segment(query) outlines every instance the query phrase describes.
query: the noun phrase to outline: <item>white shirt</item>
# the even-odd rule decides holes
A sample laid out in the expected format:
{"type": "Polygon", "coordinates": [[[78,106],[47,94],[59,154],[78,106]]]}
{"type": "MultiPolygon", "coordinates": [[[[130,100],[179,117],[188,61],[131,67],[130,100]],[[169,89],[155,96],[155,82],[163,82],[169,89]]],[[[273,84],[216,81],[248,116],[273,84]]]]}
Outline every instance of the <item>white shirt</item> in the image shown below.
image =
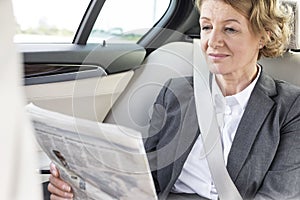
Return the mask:
{"type": "MultiPolygon", "coordinates": [[[[226,166],[228,157],[232,144],[234,138],[239,124],[251,94],[261,72],[260,68],[258,65],[259,70],[258,74],[253,82],[242,91],[234,95],[224,97],[221,92],[214,77],[212,83],[212,95],[213,101],[215,105],[219,128],[220,128],[222,136],[223,154],[226,166]]],[[[206,158],[204,152],[202,140],[202,136],[199,136],[196,141],[184,165],[180,175],[172,188],[172,192],[177,193],[196,193],[201,196],[211,199],[218,199],[218,195],[215,187],[213,183],[206,158]]]]}

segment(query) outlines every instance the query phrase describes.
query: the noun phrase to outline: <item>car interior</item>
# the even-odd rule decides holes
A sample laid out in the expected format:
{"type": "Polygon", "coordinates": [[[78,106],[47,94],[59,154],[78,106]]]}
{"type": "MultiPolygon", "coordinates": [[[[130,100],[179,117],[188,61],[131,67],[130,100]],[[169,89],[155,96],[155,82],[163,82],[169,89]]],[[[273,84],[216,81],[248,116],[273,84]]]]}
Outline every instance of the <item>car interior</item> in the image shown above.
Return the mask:
{"type": "MultiPolygon", "coordinates": [[[[192,35],[183,36],[186,40],[171,42],[163,45],[146,57],[140,68],[136,69],[132,80],[105,118],[105,122],[110,123],[115,123],[135,129],[146,135],[151,114],[151,108],[159,91],[165,82],[170,78],[186,76],[192,76],[193,70],[193,66],[192,62],[193,58],[193,49],[192,38],[201,38],[196,33],[201,31],[199,30],[192,35]]],[[[296,2],[290,3],[294,9],[294,16],[295,20],[293,28],[294,32],[287,51],[282,57],[276,58],[262,58],[259,62],[267,73],[275,78],[287,81],[296,85],[300,85],[300,81],[298,77],[300,70],[299,37],[299,18],[299,4],[296,2]]],[[[191,29],[196,30],[197,26],[191,29]]]]}
{"type": "MultiPolygon", "coordinates": [[[[90,44],[86,43],[94,23],[105,1],[99,0],[90,3],[72,44],[19,44],[18,48],[24,57],[24,85],[27,101],[44,108],[77,117],[105,123],[112,123],[128,127],[140,131],[146,137],[153,104],[158,93],[167,80],[174,77],[191,76],[193,72],[192,56],[193,52],[193,38],[200,38],[199,15],[193,1],[177,0],[172,0],[167,11],[151,30],[146,33],[136,44],[110,44],[108,40],[97,44],[90,44]]],[[[284,1],[292,6],[294,14],[293,35],[288,51],[280,58],[262,58],[259,62],[267,73],[275,78],[284,80],[300,86],[299,76],[300,72],[300,2],[291,0],[284,1]]],[[[36,150],[39,151],[40,169],[48,169],[49,161],[40,148],[36,150]]],[[[42,174],[42,182],[48,181],[48,175],[42,174]]]]}

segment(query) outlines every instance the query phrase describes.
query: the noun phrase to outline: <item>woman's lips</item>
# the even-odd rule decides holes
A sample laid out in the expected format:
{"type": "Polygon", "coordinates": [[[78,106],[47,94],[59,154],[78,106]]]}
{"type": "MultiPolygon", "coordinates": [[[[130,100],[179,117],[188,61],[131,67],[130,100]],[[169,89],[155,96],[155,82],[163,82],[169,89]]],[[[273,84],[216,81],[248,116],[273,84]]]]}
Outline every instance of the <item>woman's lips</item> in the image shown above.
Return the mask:
{"type": "Polygon", "coordinates": [[[217,61],[220,60],[227,58],[229,55],[228,54],[216,53],[209,53],[208,55],[210,59],[217,61]]]}

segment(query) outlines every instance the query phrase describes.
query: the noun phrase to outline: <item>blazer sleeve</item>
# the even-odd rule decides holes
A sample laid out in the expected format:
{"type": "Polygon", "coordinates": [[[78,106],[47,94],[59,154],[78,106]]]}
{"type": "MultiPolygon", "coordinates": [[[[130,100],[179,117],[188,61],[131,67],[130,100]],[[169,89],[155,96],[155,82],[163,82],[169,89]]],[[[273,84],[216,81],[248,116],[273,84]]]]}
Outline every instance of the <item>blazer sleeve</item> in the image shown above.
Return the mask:
{"type": "Polygon", "coordinates": [[[161,135],[161,130],[164,125],[164,123],[166,116],[166,110],[165,95],[167,91],[170,84],[171,80],[170,80],[166,82],[164,86],[160,91],[153,106],[153,111],[152,116],[150,122],[150,126],[148,132],[148,137],[145,141],[144,144],[146,152],[152,152],[156,150],[156,146],[158,142],[161,135]]]}
{"type": "Polygon", "coordinates": [[[280,126],[281,127],[280,134],[280,140],[277,151],[271,166],[267,173],[261,186],[257,194],[255,199],[300,199],[300,95],[295,99],[295,100],[285,116],[285,118],[280,126]]]}
{"type": "Polygon", "coordinates": [[[167,116],[165,111],[166,109],[165,96],[171,81],[170,79],[169,81],[167,81],[157,97],[155,102],[153,106],[153,111],[152,116],[150,121],[150,125],[148,133],[148,138],[145,140],[144,145],[145,149],[147,153],[148,160],[152,174],[152,176],[155,186],[157,194],[158,192],[159,194],[160,190],[159,184],[157,178],[157,155],[155,152],[157,149],[157,145],[160,140],[160,138],[162,134],[162,128],[164,125],[165,120],[167,116]]]}

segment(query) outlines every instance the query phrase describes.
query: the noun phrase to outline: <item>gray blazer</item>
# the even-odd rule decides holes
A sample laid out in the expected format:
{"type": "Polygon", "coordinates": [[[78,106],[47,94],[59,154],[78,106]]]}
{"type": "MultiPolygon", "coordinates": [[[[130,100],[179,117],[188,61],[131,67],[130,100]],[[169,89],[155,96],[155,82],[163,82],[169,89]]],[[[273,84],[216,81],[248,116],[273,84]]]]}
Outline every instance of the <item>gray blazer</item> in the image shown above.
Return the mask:
{"type": "MultiPolygon", "coordinates": [[[[240,123],[229,154],[227,168],[230,176],[244,199],[300,199],[300,88],[282,81],[275,80],[266,75],[262,72],[252,93],[240,123]]],[[[200,133],[197,120],[193,90],[193,80],[191,76],[186,78],[178,78],[169,80],[162,89],[154,105],[153,115],[151,120],[148,139],[145,142],[145,146],[156,189],[160,199],[165,199],[180,174],[184,163],[193,145],[200,133]]]]}

